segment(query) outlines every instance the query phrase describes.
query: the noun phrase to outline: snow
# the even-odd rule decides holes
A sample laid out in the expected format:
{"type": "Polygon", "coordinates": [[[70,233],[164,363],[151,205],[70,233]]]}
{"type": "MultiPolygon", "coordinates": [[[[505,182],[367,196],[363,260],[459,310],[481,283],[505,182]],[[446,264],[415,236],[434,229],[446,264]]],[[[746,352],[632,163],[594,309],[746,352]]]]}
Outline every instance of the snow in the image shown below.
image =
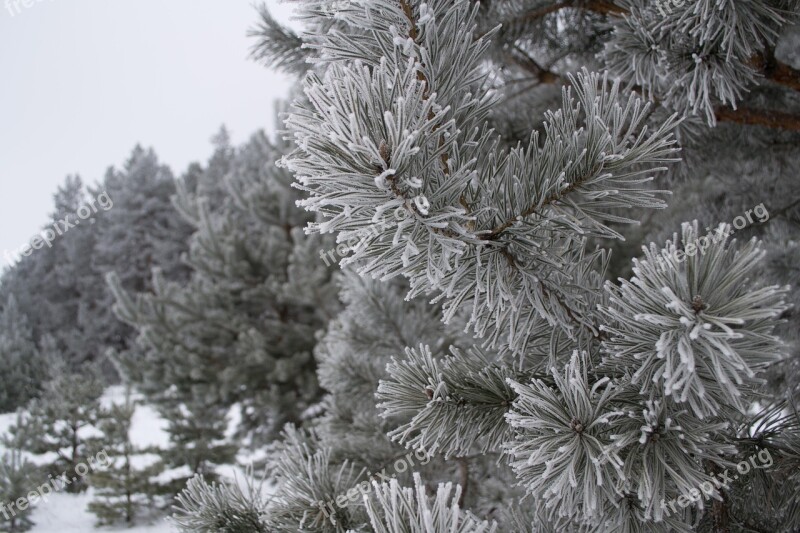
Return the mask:
{"type": "MultiPolygon", "coordinates": [[[[36,523],[29,533],[81,533],[123,531],[127,533],[176,533],[176,529],[172,527],[162,518],[149,521],[143,520],[131,528],[120,526],[116,528],[95,528],[96,517],[87,510],[88,503],[92,500],[92,489],[83,494],[77,495],[56,492],[37,505],[31,519],[36,523]]],[[[166,445],[169,441],[165,430],[167,422],[160,418],[152,407],[145,405],[139,405],[133,417],[131,437],[136,446],[166,445]]],[[[115,403],[123,403],[125,392],[123,387],[108,387],[101,400],[105,406],[115,403]]],[[[16,422],[16,414],[0,414],[0,435],[5,435],[9,427],[16,422]]],[[[30,459],[42,464],[41,458],[31,457],[30,459]]],[[[155,460],[157,456],[147,456],[147,460],[155,460]]],[[[0,444],[0,454],[5,450],[0,444]]]]}
{"type": "Polygon", "coordinates": [[[93,497],[91,489],[80,495],[74,495],[63,493],[52,494],[47,501],[39,503],[31,519],[36,523],[29,533],[81,533],[123,531],[130,533],[174,533],[178,530],[174,528],[163,519],[149,524],[143,523],[130,528],[123,526],[116,528],[95,528],[96,517],[87,511],[87,506],[93,497]]]}
{"type": "MultiPolygon", "coordinates": [[[[141,519],[132,529],[125,526],[95,528],[96,517],[87,510],[88,503],[94,498],[91,488],[82,494],[75,495],[62,492],[49,495],[46,501],[38,503],[31,517],[35,524],[29,533],[75,533],[112,532],[123,531],[127,533],[176,533],[177,529],[173,528],[162,516],[151,520],[141,519]]],[[[136,447],[147,447],[151,446],[164,447],[168,446],[167,422],[161,418],[153,407],[140,403],[137,407],[132,419],[131,440],[136,447]]],[[[125,399],[125,389],[119,385],[107,388],[101,399],[101,404],[106,407],[114,403],[123,403],[125,399]]],[[[242,483],[246,478],[244,469],[234,465],[220,465],[217,470],[224,479],[242,483]]],[[[8,429],[16,422],[16,413],[0,414],[0,438],[8,433],[8,429]]],[[[226,436],[231,437],[240,418],[237,406],[233,406],[229,414],[229,426],[226,436]]],[[[164,480],[189,475],[188,469],[173,469],[162,473],[158,478],[164,480]]],[[[159,460],[156,454],[142,454],[135,459],[137,466],[144,466],[159,460]]],[[[247,464],[260,458],[260,454],[252,453],[249,455],[243,454],[238,457],[240,464],[247,464]]],[[[30,455],[28,459],[37,464],[46,464],[50,458],[30,455]]],[[[268,486],[261,487],[267,496],[271,491],[272,487],[268,486]]],[[[134,394],[132,398],[141,401],[142,397],[134,394]]],[[[0,442],[0,454],[6,451],[0,442]]]]}

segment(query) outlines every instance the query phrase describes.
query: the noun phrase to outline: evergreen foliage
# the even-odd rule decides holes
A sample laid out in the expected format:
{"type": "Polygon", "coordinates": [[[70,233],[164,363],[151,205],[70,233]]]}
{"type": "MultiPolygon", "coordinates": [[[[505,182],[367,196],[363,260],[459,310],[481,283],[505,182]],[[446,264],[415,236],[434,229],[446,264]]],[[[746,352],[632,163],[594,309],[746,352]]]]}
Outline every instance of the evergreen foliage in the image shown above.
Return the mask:
{"type": "Polygon", "coordinates": [[[66,473],[69,483],[65,484],[64,490],[71,493],[83,492],[88,487],[87,480],[75,469],[79,464],[90,465],[90,433],[97,423],[100,413],[100,397],[103,391],[103,382],[98,372],[71,373],[63,363],[56,362],[51,369],[51,379],[45,383],[41,397],[34,399],[20,415],[16,424],[9,428],[10,441],[16,447],[38,455],[47,454],[50,462],[43,467],[47,474],[56,479],[66,473]]]}
{"type": "Polygon", "coordinates": [[[31,462],[24,458],[21,451],[13,449],[3,454],[0,460],[0,506],[0,533],[17,533],[28,531],[34,524],[29,516],[33,512],[34,506],[17,507],[16,502],[22,498],[27,498],[30,490],[36,485],[38,470],[31,462]]]}
{"type": "Polygon", "coordinates": [[[122,169],[110,169],[101,183],[87,188],[78,176],[68,176],[54,196],[54,210],[43,230],[53,234],[50,245],[33,250],[3,273],[0,294],[4,303],[13,294],[22,313],[28,317],[34,341],[39,347],[48,337],[59,359],[67,361],[70,371],[81,371],[84,365],[100,364],[105,379],[112,382],[118,379],[115,368],[106,358],[108,350],[123,352],[128,349],[132,339],[132,329],[117,318],[112,311],[113,296],[105,284],[104,276],[109,270],[119,271],[124,286],[130,290],[150,290],[151,269],[159,265],[169,280],[185,279],[188,271],[181,261],[191,230],[171,204],[171,197],[175,192],[175,182],[169,169],[159,163],[153,151],[136,147],[122,169]]]}
{"type": "Polygon", "coordinates": [[[98,239],[92,253],[92,268],[97,274],[93,281],[96,288],[102,291],[102,299],[99,303],[97,314],[101,314],[94,323],[105,337],[101,345],[122,353],[137,349],[132,346],[133,332],[129,325],[117,319],[113,311],[115,297],[102,278],[109,272],[114,272],[126,290],[141,292],[154,290],[151,283],[153,269],[158,268],[166,280],[177,281],[187,279],[189,269],[182,263],[181,256],[186,250],[191,228],[180,216],[171,203],[172,196],[176,193],[176,182],[169,168],[159,162],[155,152],[136,146],[121,170],[111,168],[104,177],[103,187],[114,202],[114,208],[105,213],[98,230],[98,239]]]}
{"type": "Polygon", "coordinates": [[[189,480],[186,489],[178,498],[177,511],[172,520],[181,530],[199,533],[269,533],[267,528],[261,521],[262,498],[260,497],[261,487],[249,481],[246,494],[235,484],[230,485],[213,483],[207,484],[201,475],[189,480]]]}
{"type": "Polygon", "coordinates": [[[215,472],[217,466],[235,463],[237,447],[228,440],[226,433],[228,422],[226,408],[199,398],[193,398],[186,402],[158,405],[159,412],[167,421],[166,430],[169,436],[169,445],[158,450],[164,467],[168,469],[162,483],[161,492],[171,498],[180,491],[189,479],[199,474],[212,480],[218,479],[215,472]]]}
{"type": "Polygon", "coordinates": [[[86,187],[78,176],[69,176],[54,195],[54,210],[45,229],[49,228],[54,234],[53,246],[34,250],[4,273],[1,287],[4,303],[12,295],[16,300],[22,313],[28,317],[33,333],[33,341],[40,344],[45,336],[50,337],[61,357],[74,370],[85,361],[99,359],[99,351],[88,348],[84,341],[81,319],[84,311],[97,303],[87,294],[82,293],[92,272],[84,269],[91,257],[92,244],[95,237],[92,225],[74,226],[78,218],[76,212],[87,199],[86,187]],[[74,225],[64,233],[64,224],[74,225]],[[53,227],[64,234],[57,235],[53,227]]]}
{"type": "MultiPolygon", "coordinates": [[[[100,235],[93,256],[95,264],[99,270],[105,272],[113,270],[119,277],[123,286],[130,290],[142,291],[148,288],[152,269],[158,266],[168,279],[186,279],[187,269],[181,262],[181,255],[185,250],[191,229],[181,218],[172,206],[171,199],[176,191],[176,182],[169,168],[161,164],[154,152],[137,146],[121,170],[109,169],[103,181],[103,188],[114,201],[114,207],[107,212],[99,229],[100,235]]],[[[111,304],[106,307],[110,313],[111,304]]]]}
{"type": "Polygon", "coordinates": [[[478,520],[468,514],[462,516],[458,504],[461,488],[457,486],[453,488],[452,484],[440,485],[434,498],[429,498],[426,489],[419,476],[414,475],[415,488],[401,488],[397,482],[384,483],[376,487],[376,496],[365,499],[371,524],[375,533],[400,533],[408,530],[406,524],[410,525],[413,531],[448,531],[462,533],[490,533],[496,531],[496,526],[478,520]]]}
{"type": "MultiPolygon", "coordinates": [[[[270,501],[252,506],[263,514],[262,522],[268,531],[316,531],[323,532],[370,531],[371,520],[383,520],[378,498],[371,515],[362,502],[364,491],[376,499],[380,485],[387,482],[386,490],[400,490],[401,486],[415,486],[410,471],[425,471],[427,480],[441,478],[443,482],[455,475],[465,485],[454,501],[444,497],[437,505],[462,504],[461,499],[488,513],[504,495],[521,496],[511,485],[511,478],[496,469],[496,455],[461,457],[450,466],[423,451],[413,452],[394,442],[387,434],[398,422],[382,418],[374,400],[379,380],[387,375],[386,365],[408,345],[419,341],[438,353],[462,349],[470,344],[470,338],[460,331],[463,326],[445,326],[438,321],[440,306],[430,306],[422,298],[403,303],[402,294],[408,287],[398,283],[382,284],[362,278],[346,270],[341,280],[341,295],[345,307],[320,341],[315,352],[320,383],[328,392],[319,405],[309,411],[306,431],[287,427],[282,440],[271,448],[266,461],[268,476],[277,487],[270,501]],[[393,479],[402,484],[392,489],[387,483],[393,479]]],[[[191,491],[214,492],[208,484],[187,488],[183,495],[190,497],[191,491]]],[[[187,510],[184,503],[177,508],[180,514],[187,510]]]]}
{"type": "Polygon", "coordinates": [[[97,428],[102,432],[102,436],[92,440],[92,448],[96,451],[95,456],[101,455],[104,463],[96,467],[89,478],[94,497],[87,508],[98,517],[98,525],[107,525],[121,522],[131,526],[139,514],[152,504],[154,493],[151,477],[156,474],[161,464],[156,463],[143,467],[137,463],[143,455],[153,450],[140,449],[131,442],[131,426],[137,403],[132,400],[129,389],[126,394],[124,403],[115,403],[101,413],[97,428]]]}
{"type": "MultiPolygon", "coordinates": [[[[723,140],[730,123],[796,130],[796,117],[728,107],[753,102],[744,89],[760,92],[791,86],[796,73],[772,55],[794,2],[699,2],[657,18],[658,2],[422,2],[376,0],[339,3],[309,2],[299,9],[310,30],[302,36],[309,54],[289,59],[280,30],[262,31],[260,51],[277,62],[308,60],[305,93],[286,120],[296,148],[282,160],[307,196],[300,204],[323,215],[308,226],[308,233],[332,233],[352,251],[341,263],[368,277],[408,279],[408,298],[428,296],[449,327],[465,327],[477,336],[478,347],[465,339],[428,343],[417,335],[394,353],[381,377],[372,358],[353,354],[345,374],[327,372],[324,348],[320,353],[320,381],[330,392],[311,431],[287,430],[267,462],[278,489],[274,500],[264,506],[263,522],[276,531],[446,531],[490,525],[459,521],[446,493],[431,508],[419,484],[453,476],[471,453],[499,456],[494,472],[480,471],[481,461],[467,462],[487,485],[513,476],[529,498],[527,511],[512,511],[520,494],[494,489],[501,512],[483,510],[488,494],[459,502],[481,519],[495,518],[501,531],[681,531],[792,530],[799,527],[796,498],[770,500],[767,494],[797,494],[800,478],[789,470],[798,463],[798,419],[765,383],[766,371],[785,361],[787,347],[775,334],[789,310],[786,287],[754,276],[766,249],[757,239],[742,242],[713,231],[698,254],[687,247],[702,236],[696,221],[663,245],[651,244],[630,268],[609,259],[610,250],[636,252],[623,242],[653,231],[652,210],[665,208],[664,193],[649,182],[672,163],[687,175],[694,157],[723,140]],[[336,398],[354,375],[368,392],[373,378],[383,422],[369,421],[394,443],[439,455],[414,483],[417,493],[393,481],[340,510],[317,505],[356,485],[370,467],[361,448],[348,450],[332,438],[340,415],[360,401],[336,398]],[[549,98],[552,110],[526,123],[508,94],[513,77],[521,68],[534,76],[535,97],[549,98]],[[745,481],[721,486],[719,476],[756,453],[768,452],[775,462],[751,475],[765,489],[758,497],[745,481]],[[581,64],[610,70],[619,80],[577,69],[581,64]],[[540,84],[566,83],[559,102],[540,84]],[[678,164],[677,137],[687,144],[685,163],[678,164]],[[705,124],[722,128],[700,142],[705,124]],[[625,229],[645,219],[644,231],[625,229]]],[[[350,424],[357,436],[363,422],[355,415],[350,424]]],[[[668,181],[683,186],[680,173],[670,172],[668,181]]],[[[458,483],[473,494],[468,474],[458,483]]]]}
{"type": "Polygon", "coordinates": [[[39,395],[41,386],[40,382],[41,376],[46,373],[46,363],[44,357],[34,342],[32,330],[28,324],[27,317],[23,315],[13,295],[10,295],[0,314],[0,366],[3,370],[0,376],[0,412],[11,412],[23,406],[31,399],[39,395]]]}
{"type": "MultiPolygon", "coordinates": [[[[0,410],[11,410],[32,399],[8,443],[59,457],[49,468],[56,474],[86,460],[92,446],[105,445],[113,464],[93,477],[98,496],[92,507],[102,523],[131,522],[154,495],[175,496],[173,524],[185,532],[437,533],[442,532],[751,532],[800,530],[800,335],[799,256],[800,62],[797,0],[310,0],[296,3],[304,31],[289,29],[259,7],[252,59],[302,78],[302,93],[287,114],[283,141],[259,133],[237,148],[224,127],[213,137],[214,155],[175,181],[153,152],[137,148],[121,170],[110,170],[96,191],[71,176],[55,196],[54,220],[70,219],[87,196],[106,189],[116,206],[13,267],[0,287],[0,361],[13,370],[0,378],[0,410]],[[135,470],[130,436],[131,403],[100,415],[98,377],[73,371],[104,359],[105,353],[166,420],[170,443],[152,469],[135,470]],[[235,462],[243,451],[262,452],[271,498],[250,471],[244,483],[220,479],[218,466],[235,462]],[[42,385],[43,365],[56,353],[69,363],[42,385]],[[85,436],[97,424],[105,436],[95,443],[85,436]],[[235,435],[228,429],[233,408],[238,409],[235,435]],[[328,268],[336,250],[342,272],[328,268]]],[[[0,473],[0,495],[14,492],[27,467],[10,455],[0,473]]]]}
{"type": "Polygon", "coordinates": [[[274,163],[281,153],[281,147],[271,144],[263,134],[256,134],[242,149],[217,148],[207,171],[225,182],[221,199],[208,198],[200,185],[211,178],[201,173],[194,194],[189,183],[181,182],[175,202],[182,215],[196,228],[187,262],[192,268],[192,278],[185,284],[167,282],[159,272],[154,278],[154,293],[128,297],[118,277],[111,277],[121,318],[139,328],[142,353],[120,358],[126,373],[153,403],[164,406],[162,412],[171,422],[171,431],[187,431],[185,436],[174,435],[176,441],[193,441],[199,424],[208,424],[212,433],[221,431],[210,426],[221,423],[228,407],[238,402],[242,419],[242,433],[260,442],[273,438],[286,421],[299,421],[301,413],[319,398],[312,355],[315,333],[336,310],[335,289],[330,280],[330,273],[315,255],[326,240],[303,235],[302,228],[311,218],[293,205],[298,194],[290,188],[291,178],[284,172],[274,170],[274,163]],[[179,404],[194,414],[187,422],[179,404]],[[226,176],[218,176],[219,168],[227,168],[226,176]]]}

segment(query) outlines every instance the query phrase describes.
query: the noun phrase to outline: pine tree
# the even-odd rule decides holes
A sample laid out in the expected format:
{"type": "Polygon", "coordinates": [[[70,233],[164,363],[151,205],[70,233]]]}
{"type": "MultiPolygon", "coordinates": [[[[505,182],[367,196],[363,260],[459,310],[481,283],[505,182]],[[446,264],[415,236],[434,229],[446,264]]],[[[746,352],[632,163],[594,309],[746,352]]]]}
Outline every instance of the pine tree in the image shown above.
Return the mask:
{"type": "Polygon", "coordinates": [[[180,183],[175,203],[184,217],[197,228],[186,263],[194,269],[189,283],[170,283],[157,273],[153,280],[155,293],[129,297],[113,276],[111,280],[121,318],[139,328],[141,353],[121,358],[126,372],[150,401],[162,406],[173,430],[187,430],[186,436],[173,435],[177,441],[191,441],[199,423],[207,423],[210,434],[217,434],[228,407],[238,402],[242,420],[242,435],[260,443],[275,437],[286,420],[299,421],[302,412],[319,398],[312,355],[316,332],[336,310],[335,289],[330,281],[331,273],[315,256],[326,240],[304,236],[302,228],[312,218],[294,205],[297,195],[291,188],[291,177],[272,167],[281,150],[259,132],[243,147],[232,151],[226,144],[219,145],[207,169],[212,177],[197,178],[200,184],[217,178],[221,168],[227,168],[224,198],[203,196],[200,185],[180,183]],[[180,409],[199,409],[188,426],[180,409]]]}
{"type": "Polygon", "coordinates": [[[387,434],[396,424],[381,417],[374,400],[379,378],[388,376],[386,365],[408,345],[418,342],[432,346],[438,353],[452,348],[462,349],[470,345],[470,337],[461,333],[461,326],[445,326],[436,319],[440,309],[419,298],[405,304],[402,294],[408,288],[401,283],[382,284],[346,272],[340,283],[344,310],[332,323],[315,350],[320,383],[328,392],[319,404],[310,410],[310,418],[304,421],[305,431],[286,427],[283,442],[275,445],[268,454],[267,465],[271,480],[278,485],[269,502],[257,501],[243,496],[235,486],[224,488],[195,479],[178,499],[177,522],[185,531],[195,531],[200,525],[211,528],[237,525],[221,510],[229,505],[250,510],[251,514],[263,515],[262,526],[265,531],[297,531],[302,525],[303,531],[345,531],[348,527],[360,531],[369,524],[370,514],[359,504],[361,491],[373,480],[396,478],[412,483],[411,469],[424,470],[430,479],[459,479],[464,486],[457,497],[446,499],[448,504],[465,501],[490,513],[499,499],[522,495],[511,486],[512,478],[496,469],[496,455],[461,457],[450,465],[422,453],[416,454],[393,442],[387,434]],[[349,498],[354,490],[359,498],[349,498]],[[336,499],[344,497],[346,505],[336,499]]]}
{"type": "MultiPolygon", "coordinates": [[[[531,131],[544,132],[544,111],[561,106],[561,89],[583,66],[620,77],[624,91],[646,96],[652,103],[648,124],[655,128],[676,110],[685,117],[675,134],[681,141],[683,163],[673,165],[662,179],[662,187],[672,189],[678,201],[656,217],[649,209],[627,209],[616,214],[641,221],[641,225],[626,226],[611,223],[626,241],[598,243],[615,251],[608,266],[610,279],[631,274],[629,258],[650,242],[662,243],[679,230],[683,221],[697,219],[706,229],[728,221],[763,203],[774,216],[769,223],[745,228],[744,237],[756,236],[767,241],[785,231],[772,226],[787,225],[791,233],[800,215],[795,168],[800,164],[800,153],[796,150],[800,120],[797,93],[800,83],[799,27],[796,23],[800,5],[794,0],[774,0],[759,2],[724,0],[625,0],[597,1],[520,0],[480,2],[475,35],[492,35],[481,68],[490,71],[489,86],[499,94],[488,112],[491,123],[507,147],[528,142],[531,131]]],[[[339,2],[321,2],[303,18],[308,30],[298,34],[278,25],[263,8],[262,20],[254,33],[259,39],[253,53],[258,60],[290,72],[304,72],[326,62],[319,37],[331,28],[349,35],[360,35],[365,29],[354,27],[333,14],[346,4],[339,2]]],[[[800,353],[793,342],[790,359],[770,371],[780,393],[789,394],[800,370],[800,353]]],[[[768,280],[773,284],[786,283],[787,248],[776,246],[768,270],[785,269],[768,280]]],[[[783,338],[792,338],[800,327],[800,314],[787,312],[788,323],[779,327],[783,338]]]]}
{"type": "Polygon", "coordinates": [[[179,492],[189,479],[197,475],[203,476],[211,481],[219,480],[216,471],[218,466],[236,463],[237,446],[233,445],[227,435],[229,421],[227,415],[228,409],[198,395],[183,402],[170,404],[161,403],[157,406],[160,414],[167,420],[166,430],[169,436],[169,446],[159,450],[162,464],[166,471],[161,477],[161,492],[171,498],[179,492]]]}
{"type": "Polygon", "coordinates": [[[60,358],[69,362],[70,370],[79,371],[83,365],[100,364],[105,378],[112,381],[118,378],[112,365],[106,358],[106,350],[125,351],[131,342],[132,329],[116,318],[111,309],[112,296],[104,281],[104,274],[111,269],[123,271],[129,287],[143,287],[150,277],[150,267],[161,265],[174,278],[185,276],[186,268],[180,265],[180,255],[185,249],[190,227],[180,223],[180,218],[170,202],[170,196],[176,191],[169,170],[159,165],[153,153],[137,148],[124,171],[109,170],[104,183],[87,188],[78,176],[68,176],[54,196],[54,210],[42,232],[48,235],[47,246],[41,244],[3,274],[0,292],[4,300],[13,295],[30,322],[34,340],[38,345],[46,335],[54,341],[60,358]],[[135,260],[140,254],[149,263],[139,270],[135,260]],[[125,236],[126,228],[134,228],[125,236]]]}
{"type": "Polygon", "coordinates": [[[152,291],[152,271],[158,267],[167,280],[185,280],[189,270],[182,262],[181,256],[187,249],[186,241],[191,233],[191,227],[183,221],[172,204],[172,197],[176,192],[176,182],[169,168],[159,162],[155,152],[136,146],[122,169],[109,169],[101,185],[113,202],[113,208],[104,213],[91,258],[91,268],[96,274],[94,282],[103,292],[97,306],[99,316],[94,319],[95,329],[91,333],[104,339],[103,345],[123,353],[130,348],[134,334],[132,328],[116,317],[113,311],[114,296],[103,281],[108,272],[115,272],[125,290],[141,292],[152,291]]]}
{"type": "Polygon", "coordinates": [[[11,412],[23,406],[31,399],[37,396],[41,389],[40,377],[46,373],[45,360],[35,343],[33,339],[33,333],[12,294],[6,302],[0,314],[0,366],[3,370],[0,380],[0,412],[11,412]]]}
{"type": "Polygon", "coordinates": [[[176,191],[176,182],[169,168],[161,164],[154,152],[137,146],[121,170],[110,169],[102,184],[115,206],[105,214],[94,256],[95,265],[102,271],[116,271],[123,285],[129,290],[143,291],[150,288],[151,272],[154,267],[159,267],[168,279],[185,279],[188,270],[180,259],[191,231],[172,206],[171,199],[176,191]]]}
{"type": "MultiPolygon", "coordinates": [[[[227,177],[231,171],[236,151],[231,144],[230,133],[223,124],[220,129],[211,139],[214,150],[205,167],[198,166],[196,176],[191,171],[184,175],[180,181],[186,190],[200,198],[203,198],[209,211],[216,211],[222,207],[228,195],[225,183],[227,177]]],[[[196,227],[190,217],[189,223],[196,227]]]]}
{"type": "MultiPolygon", "coordinates": [[[[711,143],[693,141],[699,131],[726,123],[793,130],[794,117],[742,105],[747,87],[763,95],[776,83],[792,88],[793,70],[770,55],[794,2],[698,2],[659,18],[657,2],[426,2],[377,0],[345,3],[311,2],[303,7],[308,55],[292,58],[281,45],[293,36],[266,20],[260,50],[275,63],[311,59],[304,95],[286,121],[297,148],[282,160],[308,196],[301,204],[325,217],[309,225],[309,232],[335,233],[339,243],[360,238],[389,212],[401,214],[389,224],[379,226],[342,262],[368,277],[409,279],[409,297],[432,294],[448,324],[463,320],[480,345],[445,355],[424,344],[397,354],[377,388],[378,408],[393,427],[387,436],[408,448],[435,452],[447,465],[468,454],[495,452],[529,497],[526,509],[494,516],[501,531],[789,531],[800,527],[797,499],[800,419],[763,385],[766,371],[784,360],[786,348],[774,332],[787,309],[786,288],[755,277],[765,252],[758,240],[736,242],[723,223],[706,236],[691,222],[663,245],[649,244],[624,278],[611,282],[609,249],[631,232],[623,228],[665,207],[664,193],[649,182],[678,159],[676,135],[689,146],[681,172],[704,171],[691,162],[724,136],[711,133],[711,143]],[[539,124],[531,123],[508,98],[507,60],[521,66],[540,83],[564,82],[569,86],[539,124]],[[623,80],[576,70],[581,64],[609,70],[623,80]],[[719,482],[734,467],[742,480],[719,482]],[[552,57],[546,64],[530,53],[537,50],[552,57]],[[688,245],[701,242],[703,253],[692,253],[688,245]],[[767,454],[770,467],[752,462],[767,454]]],[[[336,458],[321,433],[289,430],[270,463],[279,491],[263,520],[275,530],[427,532],[487,528],[480,505],[464,502],[479,518],[450,507],[448,485],[441,483],[436,504],[428,504],[419,479],[407,490],[393,481],[379,483],[335,523],[326,522],[313,502],[357,483],[359,451],[336,458]]],[[[522,506],[513,495],[498,504],[509,509],[522,506]]],[[[333,376],[329,388],[348,383],[342,376],[333,376]]],[[[350,373],[370,368],[363,360],[350,373]]]]}
{"type": "Polygon", "coordinates": [[[89,482],[93,489],[94,498],[89,504],[88,510],[97,516],[99,525],[106,525],[121,522],[131,526],[139,514],[151,505],[154,491],[151,482],[151,478],[161,466],[157,463],[142,467],[138,462],[144,455],[153,451],[139,448],[132,443],[130,434],[133,417],[137,404],[132,398],[128,389],[123,403],[116,403],[101,412],[98,428],[103,434],[91,443],[95,456],[102,455],[105,463],[95,468],[90,477],[89,482]]]}
{"type": "MultiPolygon", "coordinates": [[[[76,212],[86,199],[86,191],[82,180],[76,176],[68,176],[53,196],[54,209],[44,231],[50,230],[53,235],[51,246],[43,246],[20,258],[19,262],[4,273],[2,284],[3,300],[13,295],[23,313],[28,317],[35,342],[39,343],[45,335],[50,336],[55,343],[63,358],[74,369],[84,361],[92,358],[82,341],[79,319],[80,294],[76,284],[79,277],[65,258],[72,256],[68,252],[70,245],[66,239],[79,240],[78,234],[91,230],[87,225],[69,228],[65,233],[64,226],[74,225],[77,218],[76,212]]],[[[83,257],[89,257],[90,250],[83,250],[83,257]]]]}
{"type": "Polygon", "coordinates": [[[39,471],[31,462],[24,458],[21,451],[12,449],[4,454],[0,460],[0,513],[0,533],[17,533],[27,531],[34,525],[30,517],[36,502],[20,502],[24,505],[20,506],[16,503],[22,499],[27,499],[30,492],[36,485],[36,477],[39,471]]]}

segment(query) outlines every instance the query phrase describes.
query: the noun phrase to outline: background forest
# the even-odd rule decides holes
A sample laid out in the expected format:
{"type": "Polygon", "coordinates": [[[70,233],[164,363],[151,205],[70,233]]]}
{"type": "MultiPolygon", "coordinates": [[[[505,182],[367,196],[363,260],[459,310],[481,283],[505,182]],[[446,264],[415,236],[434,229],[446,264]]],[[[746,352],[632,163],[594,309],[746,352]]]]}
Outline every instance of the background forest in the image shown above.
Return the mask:
{"type": "Polygon", "coordinates": [[[211,137],[211,156],[175,175],[152,150],[136,146],[123,166],[90,183],[69,175],[54,194],[52,213],[30,245],[7,253],[14,261],[0,280],[0,505],[0,532],[30,531],[48,506],[71,501],[86,507],[98,527],[142,527],[141,531],[268,532],[800,531],[800,296],[800,31],[795,0],[513,0],[509,1],[297,0],[298,29],[279,25],[264,6],[253,12],[252,59],[297,77],[296,101],[280,103],[279,135],[257,132],[237,147],[224,127],[211,137]]]}

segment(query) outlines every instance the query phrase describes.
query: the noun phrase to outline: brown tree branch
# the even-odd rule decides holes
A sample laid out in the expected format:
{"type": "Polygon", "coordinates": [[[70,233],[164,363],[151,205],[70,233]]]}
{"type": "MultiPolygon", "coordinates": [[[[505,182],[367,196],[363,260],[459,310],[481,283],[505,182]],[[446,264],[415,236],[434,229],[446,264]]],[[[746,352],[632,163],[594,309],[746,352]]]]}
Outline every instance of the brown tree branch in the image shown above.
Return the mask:
{"type": "Polygon", "coordinates": [[[727,122],[745,125],[759,126],[790,131],[800,131],[800,116],[782,112],[770,110],[756,109],[740,107],[735,109],[720,106],[715,111],[715,115],[718,122],[727,122]]]}
{"type": "MultiPolygon", "coordinates": [[[[728,497],[724,492],[720,490],[721,501],[716,499],[712,502],[711,509],[711,515],[714,525],[714,533],[731,533],[730,524],[730,520],[728,504],[728,497]]],[[[721,468],[712,461],[708,460],[703,462],[707,472],[716,476],[721,472],[721,468]]]]}
{"type": "Polygon", "coordinates": [[[755,56],[750,63],[765,79],[800,92],[800,70],[795,69],[789,65],[781,62],[774,56],[774,50],[767,48],[764,53],[755,56]]]}
{"type": "Polygon", "coordinates": [[[536,62],[536,60],[518,46],[514,45],[513,49],[507,54],[510,60],[524,70],[530,73],[541,83],[546,83],[550,84],[559,83],[565,83],[566,81],[561,75],[552,71],[536,62]]]}
{"type": "Polygon", "coordinates": [[[587,10],[602,14],[613,16],[619,16],[629,13],[626,9],[617,5],[613,1],[599,0],[592,0],[587,2],[578,2],[578,7],[581,7],[587,10]]]}
{"type": "MultiPolygon", "coordinates": [[[[540,19],[552,13],[559,11],[564,8],[570,7],[574,7],[575,2],[572,0],[567,0],[540,8],[524,14],[523,16],[513,19],[514,22],[527,22],[540,19]]],[[[501,22],[504,24],[511,22],[511,20],[506,20],[501,22]]]]}
{"type": "MultiPolygon", "coordinates": [[[[790,131],[800,131],[800,117],[786,113],[744,108],[737,110],[721,107],[716,110],[717,121],[759,126],[790,131]]],[[[776,59],[773,50],[768,49],[763,53],[753,58],[750,63],[765,79],[796,91],[800,91],[800,71],[776,59]]],[[[539,19],[565,8],[576,8],[611,16],[621,16],[629,12],[611,1],[601,0],[564,0],[527,13],[514,20],[526,22],[539,19]]],[[[514,64],[533,75],[541,83],[568,83],[561,75],[541,67],[530,57],[522,58],[512,52],[509,56],[514,64]]]]}
{"type": "Polygon", "coordinates": [[[763,73],[766,78],[777,83],[798,91],[800,91],[800,71],[788,65],[775,60],[775,61],[767,66],[762,73],[763,73]]]}
{"type": "Polygon", "coordinates": [[[620,16],[626,14],[627,10],[616,5],[611,2],[602,0],[565,0],[530,11],[512,19],[501,20],[501,24],[520,23],[535,21],[566,8],[581,9],[611,16],[620,16]]]}
{"type": "MultiPolygon", "coordinates": [[[[765,127],[787,131],[800,131],[800,116],[778,111],[740,107],[736,110],[729,107],[719,106],[715,111],[716,121],[745,125],[765,127]]],[[[568,85],[568,80],[559,74],[546,69],[537,64],[534,60],[511,53],[509,56],[515,65],[529,73],[541,83],[558,83],[568,85]]],[[[787,65],[776,61],[767,63],[764,72],[768,73],[767,79],[780,83],[788,87],[800,90],[800,72],[787,65]]],[[[642,88],[633,88],[637,92],[642,93],[642,88]]]]}

